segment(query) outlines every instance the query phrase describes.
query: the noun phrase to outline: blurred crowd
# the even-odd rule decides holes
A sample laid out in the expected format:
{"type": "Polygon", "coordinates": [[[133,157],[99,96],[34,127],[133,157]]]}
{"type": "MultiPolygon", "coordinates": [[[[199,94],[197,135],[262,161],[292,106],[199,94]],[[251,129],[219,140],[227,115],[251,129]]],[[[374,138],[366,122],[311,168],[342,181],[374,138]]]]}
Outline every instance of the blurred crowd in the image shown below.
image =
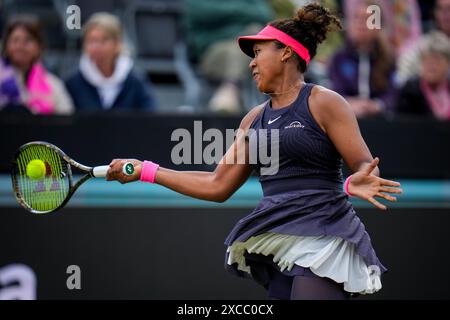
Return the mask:
{"type": "MultiPolygon", "coordinates": [[[[421,1],[414,0],[321,0],[325,5],[341,17],[344,27],[343,31],[332,33],[321,46],[315,59],[308,68],[306,80],[335,90],[346,98],[358,118],[378,117],[393,118],[405,115],[450,120],[450,94],[448,81],[450,66],[450,0],[421,1]],[[373,4],[381,11],[373,10],[373,4]]],[[[106,12],[96,12],[83,21],[77,63],[67,67],[70,71],[59,75],[46,66],[46,41],[52,34],[45,34],[40,17],[29,12],[9,15],[5,1],[0,1],[1,54],[0,65],[0,112],[20,112],[38,114],[71,114],[77,111],[115,110],[120,111],[164,111],[164,102],[155,98],[158,87],[146,73],[135,65],[136,54],[128,47],[126,39],[135,37],[126,35],[126,24],[116,15],[106,12]]],[[[178,0],[182,9],[182,39],[187,49],[186,57],[195,77],[208,84],[211,94],[201,103],[206,107],[190,106],[195,110],[233,114],[243,113],[251,107],[243,97],[250,94],[255,96],[254,101],[265,98],[252,91],[251,77],[248,69],[249,59],[241,53],[236,43],[236,36],[258,32],[268,21],[290,17],[295,10],[309,1],[296,0],[178,0]]]]}

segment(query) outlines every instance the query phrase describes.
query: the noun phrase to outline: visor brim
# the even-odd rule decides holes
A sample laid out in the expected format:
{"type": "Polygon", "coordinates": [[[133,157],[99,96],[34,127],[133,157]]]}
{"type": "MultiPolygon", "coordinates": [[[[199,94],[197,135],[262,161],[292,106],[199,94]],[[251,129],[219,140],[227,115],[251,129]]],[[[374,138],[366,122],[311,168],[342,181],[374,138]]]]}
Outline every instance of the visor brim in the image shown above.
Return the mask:
{"type": "Polygon", "coordinates": [[[253,35],[251,36],[242,36],[238,38],[238,43],[241,50],[248,56],[252,58],[254,58],[254,52],[253,47],[255,42],[262,41],[271,41],[276,40],[272,37],[261,35],[253,35]]]}

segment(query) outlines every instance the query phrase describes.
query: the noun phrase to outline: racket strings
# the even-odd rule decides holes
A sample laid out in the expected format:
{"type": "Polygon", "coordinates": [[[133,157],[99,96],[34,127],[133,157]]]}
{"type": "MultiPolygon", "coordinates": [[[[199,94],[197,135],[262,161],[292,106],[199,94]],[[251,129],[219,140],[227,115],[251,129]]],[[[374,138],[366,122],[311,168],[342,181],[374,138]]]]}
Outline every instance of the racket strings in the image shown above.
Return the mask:
{"type": "Polygon", "coordinates": [[[15,169],[17,194],[20,199],[25,205],[38,212],[43,212],[55,209],[61,205],[69,192],[68,169],[67,163],[62,159],[58,152],[44,145],[31,145],[21,151],[16,160],[16,171],[15,169]],[[33,159],[38,159],[44,162],[46,169],[45,175],[40,179],[32,179],[27,175],[26,170],[27,164],[33,159]]]}

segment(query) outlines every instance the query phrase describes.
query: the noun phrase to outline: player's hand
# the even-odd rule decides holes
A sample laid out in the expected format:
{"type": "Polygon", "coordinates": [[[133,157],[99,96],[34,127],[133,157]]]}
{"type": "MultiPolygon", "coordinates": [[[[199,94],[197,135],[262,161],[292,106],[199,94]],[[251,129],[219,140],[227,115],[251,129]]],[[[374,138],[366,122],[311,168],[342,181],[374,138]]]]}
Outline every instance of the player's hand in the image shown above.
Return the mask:
{"type": "Polygon", "coordinates": [[[348,185],[348,191],[354,196],[356,196],[371,203],[378,208],[385,211],[387,207],[376,200],[375,197],[383,198],[389,201],[397,201],[397,198],[388,194],[398,194],[402,193],[402,189],[400,189],[400,183],[398,182],[384,179],[372,174],[373,171],[377,166],[379,162],[379,158],[375,158],[371,163],[361,170],[353,174],[348,185]]]}
{"type": "Polygon", "coordinates": [[[140,178],[142,162],[138,160],[134,159],[115,159],[110,163],[110,167],[107,173],[106,178],[107,181],[111,181],[116,180],[123,184],[139,180],[140,178]],[[126,162],[131,162],[134,167],[134,173],[130,175],[123,174],[123,167],[126,162]]]}

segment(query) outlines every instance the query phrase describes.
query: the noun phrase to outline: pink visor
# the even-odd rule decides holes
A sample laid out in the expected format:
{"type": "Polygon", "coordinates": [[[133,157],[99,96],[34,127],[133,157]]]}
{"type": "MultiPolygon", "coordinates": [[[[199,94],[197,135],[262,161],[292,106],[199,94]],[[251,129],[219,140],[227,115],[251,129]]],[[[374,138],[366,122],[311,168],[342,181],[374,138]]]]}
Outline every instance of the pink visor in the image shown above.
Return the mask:
{"type": "Polygon", "coordinates": [[[285,45],[290,47],[308,64],[310,61],[310,56],[307,48],[290,36],[282,31],[270,25],[268,25],[260,31],[257,35],[247,36],[242,36],[238,38],[238,43],[242,51],[247,55],[253,58],[254,56],[253,45],[255,41],[277,40],[285,45]]]}

